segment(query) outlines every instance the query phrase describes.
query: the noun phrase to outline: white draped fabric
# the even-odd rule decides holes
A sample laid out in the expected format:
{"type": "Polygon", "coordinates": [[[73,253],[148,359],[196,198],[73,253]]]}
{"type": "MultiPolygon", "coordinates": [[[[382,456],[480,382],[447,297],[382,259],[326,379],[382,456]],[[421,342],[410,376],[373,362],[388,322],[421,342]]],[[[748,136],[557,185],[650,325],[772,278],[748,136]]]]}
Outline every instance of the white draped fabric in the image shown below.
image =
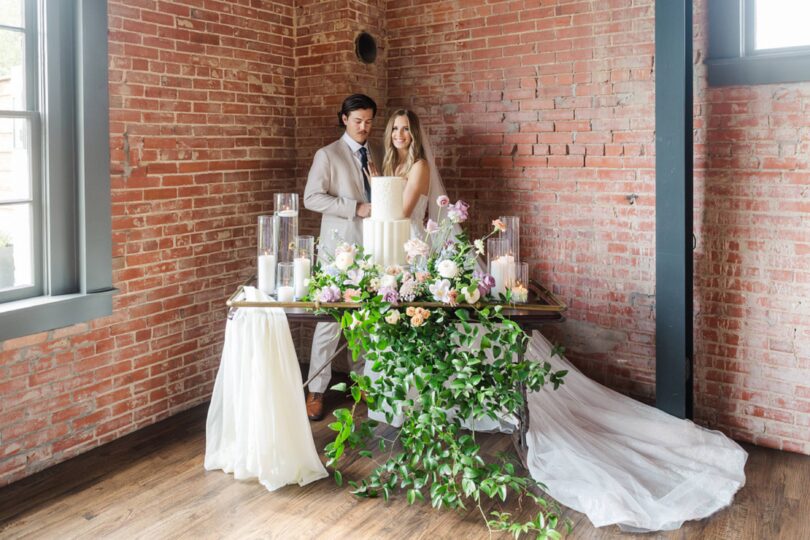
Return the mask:
{"type": "Polygon", "coordinates": [[[745,483],[744,466],[748,455],[739,445],[718,431],[707,430],[687,420],[682,420],[611,390],[587,378],[565,359],[551,356],[551,344],[538,332],[534,332],[526,357],[550,361],[554,370],[568,369],[564,384],[555,391],[549,387],[529,395],[528,467],[533,478],[547,487],[547,492],[561,504],[586,514],[595,527],[618,524],[622,529],[635,532],[678,529],[684,521],[704,518],[729,505],[734,495],[745,483]]]}
{"type": "MultiPolygon", "coordinates": [[[[207,417],[205,465],[206,470],[222,469],[239,480],[255,478],[270,491],[294,483],[303,485],[328,476],[315,447],[306,411],[300,369],[286,317],[280,308],[251,308],[237,310],[234,317],[227,322],[224,348],[207,417]]],[[[267,297],[254,287],[245,287],[245,301],[268,301],[267,297]]]]}

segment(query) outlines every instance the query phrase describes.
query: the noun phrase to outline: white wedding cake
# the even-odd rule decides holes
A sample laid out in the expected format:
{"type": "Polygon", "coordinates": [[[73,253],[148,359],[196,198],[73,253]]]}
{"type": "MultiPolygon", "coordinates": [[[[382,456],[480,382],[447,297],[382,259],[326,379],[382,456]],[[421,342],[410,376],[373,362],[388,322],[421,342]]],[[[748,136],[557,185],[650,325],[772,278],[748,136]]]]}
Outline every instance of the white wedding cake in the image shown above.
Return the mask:
{"type": "Polygon", "coordinates": [[[371,216],[363,221],[363,244],[365,253],[371,255],[374,262],[384,266],[395,265],[404,265],[406,261],[405,255],[404,244],[410,237],[410,220],[404,217],[403,198],[405,179],[400,176],[371,177],[372,208],[371,216]]]}

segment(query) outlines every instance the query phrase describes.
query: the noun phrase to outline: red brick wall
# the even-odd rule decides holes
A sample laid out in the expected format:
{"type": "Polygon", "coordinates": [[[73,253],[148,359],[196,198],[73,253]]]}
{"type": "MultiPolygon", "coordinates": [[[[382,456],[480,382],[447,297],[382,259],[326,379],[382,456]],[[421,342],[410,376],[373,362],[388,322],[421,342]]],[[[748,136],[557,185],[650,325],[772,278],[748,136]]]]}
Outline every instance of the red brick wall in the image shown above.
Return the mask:
{"type": "Polygon", "coordinates": [[[389,106],[412,106],[429,127],[447,190],[471,203],[473,220],[466,227],[476,235],[484,233],[493,217],[517,214],[521,220],[521,258],[529,262],[531,277],[550,285],[570,305],[568,324],[550,332],[566,344],[570,356],[592,376],[624,391],[650,399],[654,391],[654,163],[653,2],[493,2],[468,0],[455,10],[456,2],[406,2],[390,4],[387,12],[389,40],[389,106]]]}
{"type": "Polygon", "coordinates": [[[292,188],[294,180],[294,13],[292,2],[116,0],[109,2],[109,56],[114,284],[119,290],[111,317],[64,329],[3,342],[0,357],[0,486],[208,399],[221,350],[226,311],[223,302],[253,270],[256,215],[272,210],[271,193],[292,188]]]}
{"type": "Polygon", "coordinates": [[[810,83],[801,83],[719,88],[708,88],[702,63],[706,48],[706,20],[702,5],[696,11],[696,85],[695,89],[696,227],[698,241],[695,259],[696,412],[700,422],[719,427],[734,437],[765,446],[810,454],[810,83]]]}

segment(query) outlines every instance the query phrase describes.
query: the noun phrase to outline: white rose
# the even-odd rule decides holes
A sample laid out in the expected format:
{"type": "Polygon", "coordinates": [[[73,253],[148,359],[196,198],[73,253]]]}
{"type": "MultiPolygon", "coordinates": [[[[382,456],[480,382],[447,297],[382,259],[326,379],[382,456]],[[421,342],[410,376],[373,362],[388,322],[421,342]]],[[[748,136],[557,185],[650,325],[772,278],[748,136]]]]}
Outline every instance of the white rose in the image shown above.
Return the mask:
{"type": "Polygon", "coordinates": [[[380,287],[387,287],[395,289],[397,288],[397,281],[396,276],[387,274],[381,277],[380,282],[380,287]]]}
{"type": "Polygon", "coordinates": [[[480,298],[480,292],[477,287],[474,288],[472,294],[468,292],[467,288],[462,289],[465,300],[468,304],[475,304],[480,298]]]}
{"type": "Polygon", "coordinates": [[[451,279],[455,278],[458,274],[458,268],[455,262],[449,259],[445,259],[438,263],[437,268],[438,273],[441,277],[451,279]]]}
{"type": "Polygon", "coordinates": [[[385,321],[390,324],[395,324],[399,322],[400,318],[400,314],[398,310],[391,310],[385,317],[385,321]]]}
{"type": "Polygon", "coordinates": [[[354,262],[354,253],[347,251],[342,251],[336,255],[335,259],[334,264],[338,269],[342,271],[346,271],[354,262]]]}

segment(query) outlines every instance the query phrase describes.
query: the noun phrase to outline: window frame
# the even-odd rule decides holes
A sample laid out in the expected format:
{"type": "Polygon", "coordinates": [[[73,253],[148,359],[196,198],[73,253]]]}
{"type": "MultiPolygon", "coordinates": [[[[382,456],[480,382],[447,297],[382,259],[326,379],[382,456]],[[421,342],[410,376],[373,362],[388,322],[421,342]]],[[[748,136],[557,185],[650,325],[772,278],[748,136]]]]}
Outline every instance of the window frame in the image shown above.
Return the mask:
{"type": "Polygon", "coordinates": [[[708,3],[708,26],[709,40],[708,57],[706,61],[709,86],[772,84],[810,81],[810,47],[806,46],[777,49],[754,50],[755,33],[754,0],[713,0],[708,3]]]}
{"type": "MultiPolygon", "coordinates": [[[[112,242],[109,141],[109,118],[107,36],[107,6],[105,0],[87,0],[66,2],[62,0],[38,0],[40,11],[37,18],[37,34],[48,38],[37,39],[40,70],[38,100],[41,122],[31,122],[38,128],[31,138],[41,142],[41,160],[34,159],[42,174],[34,177],[34,184],[39,184],[42,213],[35,222],[41,229],[41,268],[41,295],[0,303],[0,341],[71,325],[107,315],[112,313],[112,242]]],[[[32,2],[26,1],[27,13],[32,2]]]]}
{"type": "MultiPolygon", "coordinates": [[[[36,181],[41,177],[41,159],[42,153],[41,128],[39,108],[39,73],[40,69],[36,2],[27,1],[23,2],[23,28],[22,33],[24,48],[25,110],[3,110],[2,118],[6,119],[27,121],[27,144],[29,155],[28,163],[29,167],[30,193],[28,198],[9,202],[8,204],[28,203],[31,207],[32,233],[32,281],[30,285],[14,287],[0,292],[0,303],[38,296],[42,294],[43,289],[42,256],[42,244],[36,240],[42,238],[42,197],[41,182],[36,181]]],[[[18,31],[17,27],[2,27],[10,31],[18,31]]]]}

